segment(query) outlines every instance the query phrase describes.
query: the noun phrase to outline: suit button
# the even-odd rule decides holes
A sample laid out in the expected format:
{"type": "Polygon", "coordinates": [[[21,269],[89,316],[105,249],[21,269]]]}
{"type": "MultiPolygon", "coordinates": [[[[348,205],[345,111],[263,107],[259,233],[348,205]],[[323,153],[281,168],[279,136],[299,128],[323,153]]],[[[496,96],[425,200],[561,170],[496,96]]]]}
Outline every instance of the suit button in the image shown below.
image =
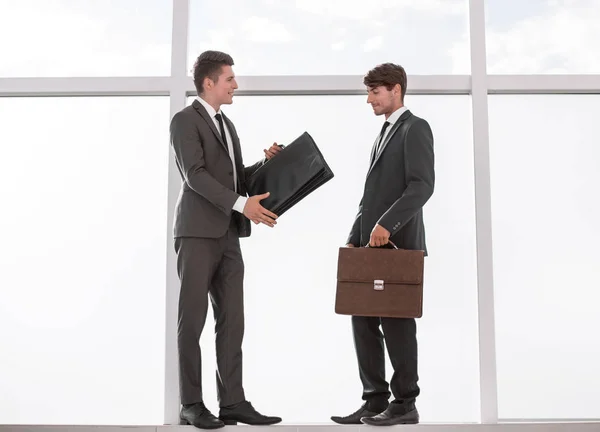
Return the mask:
{"type": "Polygon", "coordinates": [[[233,171],[229,171],[229,173],[227,173],[231,176],[233,176],[233,171]]]}

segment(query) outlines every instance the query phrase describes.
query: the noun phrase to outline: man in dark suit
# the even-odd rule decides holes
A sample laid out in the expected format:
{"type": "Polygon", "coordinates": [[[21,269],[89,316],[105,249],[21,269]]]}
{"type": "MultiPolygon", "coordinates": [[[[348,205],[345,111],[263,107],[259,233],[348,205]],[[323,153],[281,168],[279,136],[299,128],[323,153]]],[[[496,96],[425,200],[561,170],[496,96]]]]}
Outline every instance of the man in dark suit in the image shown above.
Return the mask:
{"type": "MultiPolygon", "coordinates": [[[[180,396],[182,407],[180,415],[182,424],[191,424],[199,428],[212,429],[239,422],[255,425],[266,425],[280,422],[281,418],[264,416],[255,410],[245,397],[242,382],[242,342],[244,330],[243,291],[244,266],[238,238],[250,236],[251,221],[274,227],[277,216],[259,204],[269,193],[246,198],[245,181],[263,162],[244,168],[239,139],[233,124],[221,111],[221,105],[230,104],[237,85],[232,68],[233,60],[228,54],[209,50],[199,56],[194,66],[194,81],[198,94],[196,100],[173,117],[170,127],[171,142],[182,181],[182,185],[175,211],[174,232],[178,274],[181,282],[179,298],[178,325],[178,341],[180,396]],[[213,307],[215,322],[217,366],[217,385],[220,411],[218,419],[204,406],[202,389],[200,339],[207,313],[209,294],[213,307]]],[[[267,159],[275,156],[280,148],[275,144],[265,151],[267,159]]]]}
{"type": "MultiPolygon", "coordinates": [[[[384,115],[386,120],[372,150],[370,165],[359,210],[347,241],[347,247],[367,246],[374,247],[386,247],[390,242],[403,249],[426,250],[422,208],[431,196],[434,189],[434,161],[433,138],[429,123],[413,114],[403,105],[408,81],[403,67],[389,63],[377,66],[363,78],[368,91],[367,103],[371,104],[376,116],[384,115]]],[[[355,412],[345,417],[333,416],[332,420],[341,424],[365,424],[377,426],[418,423],[419,415],[414,403],[420,391],[418,386],[416,324],[414,319],[352,316],[352,322],[354,339],[363,391],[362,399],[366,402],[355,412]],[[384,340],[394,371],[390,384],[386,381],[385,368],[384,340]],[[395,399],[389,404],[390,388],[395,399]]]]}

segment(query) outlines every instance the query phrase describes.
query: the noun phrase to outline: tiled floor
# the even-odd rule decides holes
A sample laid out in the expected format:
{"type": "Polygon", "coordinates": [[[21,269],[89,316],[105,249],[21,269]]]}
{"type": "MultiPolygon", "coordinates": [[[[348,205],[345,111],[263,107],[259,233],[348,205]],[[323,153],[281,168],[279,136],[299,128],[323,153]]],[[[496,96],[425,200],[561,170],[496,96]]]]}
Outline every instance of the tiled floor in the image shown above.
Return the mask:
{"type": "MultiPolygon", "coordinates": [[[[395,426],[391,428],[395,431],[412,432],[556,432],[600,432],[600,422],[573,422],[569,423],[509,423],[489,425],[475,424],[428,424],[395,426]]],[[[54,425],[50,426],[38,425],[0,425],[0,432],[190,432],[199,430],[191,426],[154,426],[150,425],[142,426],[95,426],[91,425],[83,426],[54,425]]],[[[220,430],[224,432],[372,432],[377,428],[365,426],[346,426],[330,424],[326,425],[289,425],[285,424],[265,427],[239,426],[229,426],[220,430]]],[[[380,432],[384,432],[390,428],[382,428],[380,432]]]]}

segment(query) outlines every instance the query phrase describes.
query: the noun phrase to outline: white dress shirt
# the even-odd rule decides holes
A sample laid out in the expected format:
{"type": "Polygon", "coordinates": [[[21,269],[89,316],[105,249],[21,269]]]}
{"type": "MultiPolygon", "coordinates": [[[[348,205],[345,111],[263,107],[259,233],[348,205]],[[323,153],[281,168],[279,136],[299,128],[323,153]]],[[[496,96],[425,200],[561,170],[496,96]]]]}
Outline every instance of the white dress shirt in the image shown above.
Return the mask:
{"type": "MultiPolygon", "coordinates": [[[[226,142],[233,169],[234,191],[237,192],[237,172],[235,162],[235,158],[231,134],[220,109],[217,113],[212,106],[200,97],[197,95],[196,100],[202,104],[212,119],[218,132],[220,133],[220,126],[218,121],[215,116],[217,114],[221,114],[224,124],[224,128],[226,137],[222,137],[226,142]]],[[[233,206],[233,210],[243,213],[244,207],[248,198],[247,197],[239,196],[233,206]]]]}
{"type": "Polygon", "coordinates": [[[381,150],[381,148],[390,131],[398,120],[402,115],[402,114],[408,110],[407,106],[402,106],[392,113],[386,121],[390,124],[386,129],[382,138],[378,143],[378,147],[377,147],[375,155],[377,155],[381,150]]]}

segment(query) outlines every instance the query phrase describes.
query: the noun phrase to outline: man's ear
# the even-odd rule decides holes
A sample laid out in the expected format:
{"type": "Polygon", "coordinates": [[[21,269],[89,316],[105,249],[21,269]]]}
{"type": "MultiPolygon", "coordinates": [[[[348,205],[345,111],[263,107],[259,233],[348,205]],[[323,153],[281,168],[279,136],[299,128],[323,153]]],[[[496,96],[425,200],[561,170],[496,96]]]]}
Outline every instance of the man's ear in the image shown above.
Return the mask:
{"type": "Polygon", "coordinates": [[[214,82],[208,76],[204,78],[203,83],[203,87],[205,90],[210,89],[214,86],[214,82]]]}

